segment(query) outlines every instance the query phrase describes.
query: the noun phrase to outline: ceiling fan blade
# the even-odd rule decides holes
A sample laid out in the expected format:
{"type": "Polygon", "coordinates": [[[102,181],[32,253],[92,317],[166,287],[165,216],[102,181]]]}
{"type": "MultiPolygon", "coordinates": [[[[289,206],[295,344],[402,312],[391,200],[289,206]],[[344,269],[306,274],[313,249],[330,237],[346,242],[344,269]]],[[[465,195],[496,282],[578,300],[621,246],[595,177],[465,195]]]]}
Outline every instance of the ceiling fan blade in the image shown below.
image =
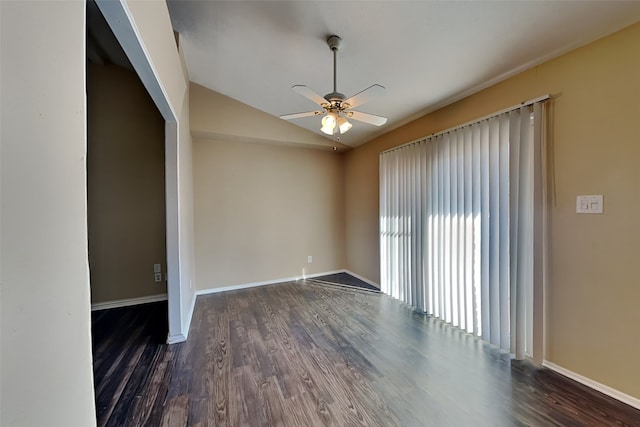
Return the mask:
{"type": "Polygon", "coordinates": [[[305,117],[314,116],[324,114],[324,111],[309,111],[311,112],[306,112],[289,114],[280,116],[281,119],[288,120],[300,118],[305,117]]]}
{"type": "Polygon", "coordinates": [[[359,121],[377,126],[382,126],[387,122],[387,118],[367,113],[360,112],[356,111],[346,111],[345,114],[348,117],[353,119],[359,121]]]}
{"type": "Polygon", "coordinates": [[[344,101],[345,103],[349,104],[350,108],[353,108],[363,104],[369,101],[375,97],[381,95],[385,91],[385,87],[375,84],[363,90],[355,95],[344,101]]]}
{"type": "Polygon", "coordinates": [[[296,85],[292,87],[294,91],[310,100],[315,103],[322,106],[328,103],[326,99],[316,93],[311,89],[306,86],[302,85],[296,85]]]}

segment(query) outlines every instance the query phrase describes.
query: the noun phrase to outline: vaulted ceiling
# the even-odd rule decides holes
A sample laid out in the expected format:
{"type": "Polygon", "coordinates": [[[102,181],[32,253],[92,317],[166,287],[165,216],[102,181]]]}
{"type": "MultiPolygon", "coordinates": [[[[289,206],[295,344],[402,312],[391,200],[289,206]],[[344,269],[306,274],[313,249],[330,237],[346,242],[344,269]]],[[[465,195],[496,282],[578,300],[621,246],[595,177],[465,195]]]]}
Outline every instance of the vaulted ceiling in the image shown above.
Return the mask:
{"type": "MultiPolygon", "coordinates": [[[[333,55],[326,43],[328,35],[337,34],[344,40],[338,54],[337,82],[338,91],[350,96],[375,83],[387,87],[383,95],[361,106],[357,110],[388,117],[388,123],[380,127],[353,121],[353,128],[341,137],[341,143],[354,147],[409,121],[521,71],[632,24],[640,20],[640,1],[261,1],[205,1],[169,0],[168,5],[173,27],[180,35],[190,79],[194,82],[275,116],[315,110],[315,104],[291,90],[292,85],[306,85],[322,96],[333,91],[333,55]]],[[[291,122],[320,135],[320,117],[306,117],[291,122]]]]}

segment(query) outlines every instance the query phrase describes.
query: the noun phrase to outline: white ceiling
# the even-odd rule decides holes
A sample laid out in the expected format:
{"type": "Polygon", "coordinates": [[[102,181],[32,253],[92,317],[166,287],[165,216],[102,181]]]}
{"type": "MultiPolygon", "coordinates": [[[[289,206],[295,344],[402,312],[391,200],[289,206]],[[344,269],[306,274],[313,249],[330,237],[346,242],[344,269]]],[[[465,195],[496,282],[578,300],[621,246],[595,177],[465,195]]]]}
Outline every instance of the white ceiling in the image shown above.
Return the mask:
{"type": "MultiPolygon", "coordinates": [[[[168,5],[174,29],[180,33],[190,80],[275,116],[292,113],[315,110],[315,104],[291,90],[291,86],[298,84],[306,85],[322,96],[332,91],[332,54],[326,43],[328,35],[336,34],[343,38],[343,44],[338,53],[338,90],[348,97],[375,83],[387,87],[384,95],[356,109],[361,111],[388,117],[388,123],[381,128],[355,121],[353,128],[341,138],[341,142],[354,147],[422,115],[525,69],[622,28],[640,20],[640,1],[292,1],[203,1],[169,0],[168,5]]],[[[310,117],[291,121],[320,135],[320,117],[310,117]]]]}

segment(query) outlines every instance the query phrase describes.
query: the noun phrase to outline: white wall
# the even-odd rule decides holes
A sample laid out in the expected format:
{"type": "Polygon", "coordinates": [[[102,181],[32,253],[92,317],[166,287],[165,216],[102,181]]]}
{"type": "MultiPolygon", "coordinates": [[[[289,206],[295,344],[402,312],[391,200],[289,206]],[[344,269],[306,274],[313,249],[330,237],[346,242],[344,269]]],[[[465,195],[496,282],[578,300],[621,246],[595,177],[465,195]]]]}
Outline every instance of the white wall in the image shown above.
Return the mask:
{"type": "Polygon", "coordinates": [[[181,110],[178,132],[179,137],[178,156],[178,190],[180,205],[179,227],[180,231],[179,241],[181,270],[180,274],[182,310],[182,336],[187,337],[196,296],[195,292],[196,286],[195,279],[194,218],[192,142],[189,123],[189,93],[187,89],[181,110]]]}
{"type": "Polygon", "coordinates": [[[83,427],[95,425],[95,416],[92,374],[88,261],[87,246],[85,157],[86,152],[85,63],[85,3],[81,1],[39,2],[1,1],[0,5],[1,23],[1,79],[0,218],[1,369],[0,425],[5,426],[46,426],[83,427]]]}

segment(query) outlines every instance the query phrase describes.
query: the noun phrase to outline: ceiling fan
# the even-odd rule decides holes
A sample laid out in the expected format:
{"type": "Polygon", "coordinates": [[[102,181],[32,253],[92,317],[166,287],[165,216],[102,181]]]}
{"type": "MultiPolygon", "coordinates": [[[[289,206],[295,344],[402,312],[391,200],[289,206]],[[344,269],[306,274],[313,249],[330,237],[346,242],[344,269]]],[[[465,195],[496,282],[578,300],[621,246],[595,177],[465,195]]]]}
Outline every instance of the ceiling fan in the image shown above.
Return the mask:
{"type": "Polygon", "coordinates": [[[333,135],[339,130],[342,135],[353,126],[347,119],[348,118],[377,126],[382,126],[387,122],[387,118],[371,114],[350,110],[361,105],[383,92],[386,88],[376,83],[348,99],[341,93],[337,92],[336,63],[337,53],[342,40],[339,36],[333,35],[327,39],[327,43],[333,54],[334,59],[333,74],[333,92],[322,97],[306,86],[302,85],[296,85],[292,87],[294,91],[321,106],[323,110],[289,114],[280,116],[281,119],[288,120],[325,114],[321,121],[321,131],[328,135],[333,135]]]}

